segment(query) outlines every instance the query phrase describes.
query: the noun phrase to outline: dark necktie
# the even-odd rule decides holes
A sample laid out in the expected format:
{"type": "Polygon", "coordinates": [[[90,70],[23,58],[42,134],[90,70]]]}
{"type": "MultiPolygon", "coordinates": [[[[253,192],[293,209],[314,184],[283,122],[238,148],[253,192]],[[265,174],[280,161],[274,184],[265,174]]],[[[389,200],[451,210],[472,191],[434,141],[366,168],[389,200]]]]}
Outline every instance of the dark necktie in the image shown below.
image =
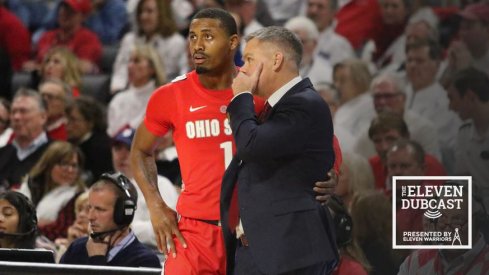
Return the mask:
{"type": "Polygon", "coordinates": [[[260,114],[259,113],[258,120],[261,124],[262,123],[268,118],[272,110],[272,108],[268,101],[265,104],[264,108],[260,114]]]}

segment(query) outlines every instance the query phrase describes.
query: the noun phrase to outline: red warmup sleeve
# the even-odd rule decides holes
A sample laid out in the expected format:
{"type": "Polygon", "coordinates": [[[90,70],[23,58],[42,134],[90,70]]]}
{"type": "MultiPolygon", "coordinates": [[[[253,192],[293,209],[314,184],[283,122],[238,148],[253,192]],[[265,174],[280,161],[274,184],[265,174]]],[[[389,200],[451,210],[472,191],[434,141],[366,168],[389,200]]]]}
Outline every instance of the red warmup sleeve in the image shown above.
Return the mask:
{"type": "Polygon", "coordinates": [[[98,64],[101,56],[102,50],[102,46],[97,36],[92,32],[87,29],[82,29],[79,35],[77,35],[73,44],[74,48],[73,50],[79,59],[83,59],[88,60],[94,63],[94,64],[98,64]]]}

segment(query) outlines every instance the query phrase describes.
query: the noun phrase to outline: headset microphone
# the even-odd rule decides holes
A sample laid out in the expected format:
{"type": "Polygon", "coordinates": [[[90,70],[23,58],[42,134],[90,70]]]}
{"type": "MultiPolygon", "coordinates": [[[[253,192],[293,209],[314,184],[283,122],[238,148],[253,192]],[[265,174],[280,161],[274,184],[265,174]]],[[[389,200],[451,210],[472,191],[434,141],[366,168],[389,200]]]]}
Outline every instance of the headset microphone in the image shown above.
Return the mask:
{"type": "Polygon", "coordinates": [[[90,233],[90,237],[96,241],[103,241],[104,238],[108,235],[122,229],[124,227],[117,227],[117,228],[110,230],[98,232],[94,232],[90,233]]]}

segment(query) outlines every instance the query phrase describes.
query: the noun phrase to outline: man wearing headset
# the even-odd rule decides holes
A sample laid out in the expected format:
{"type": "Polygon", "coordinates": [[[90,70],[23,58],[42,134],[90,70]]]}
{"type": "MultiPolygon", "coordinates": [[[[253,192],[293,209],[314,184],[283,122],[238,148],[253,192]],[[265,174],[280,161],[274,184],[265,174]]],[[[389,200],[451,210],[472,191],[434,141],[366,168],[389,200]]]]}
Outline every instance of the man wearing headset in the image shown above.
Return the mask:
{"type": "Polygon", "coordinates": [[[104,173],[98,181],[91,186],[89,190],[89,225],[91,233],[89,237],[83,237],[78,239],[73,242],[62,257],[60,263],[67,264],[101,265],[135,267],[151,267],[160,268],[161,264],[155,253],[141,244],[130,228],[137,205],[137,192],[134,186],[127,177],[120,173],[110,174],[104,173]]]}

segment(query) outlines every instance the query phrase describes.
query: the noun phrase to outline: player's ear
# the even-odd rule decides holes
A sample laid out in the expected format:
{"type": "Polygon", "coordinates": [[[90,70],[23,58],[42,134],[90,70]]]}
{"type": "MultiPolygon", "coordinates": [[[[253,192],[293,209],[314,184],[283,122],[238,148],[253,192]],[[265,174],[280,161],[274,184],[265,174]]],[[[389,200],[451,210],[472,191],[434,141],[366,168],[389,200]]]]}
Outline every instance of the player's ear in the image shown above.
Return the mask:
{"type": "Polygon", "coordinates": [[[235,50],[239,45],[239,38],[237,34],[235,34],[230,37],[230,44],[231,50],[235,50]]]}

